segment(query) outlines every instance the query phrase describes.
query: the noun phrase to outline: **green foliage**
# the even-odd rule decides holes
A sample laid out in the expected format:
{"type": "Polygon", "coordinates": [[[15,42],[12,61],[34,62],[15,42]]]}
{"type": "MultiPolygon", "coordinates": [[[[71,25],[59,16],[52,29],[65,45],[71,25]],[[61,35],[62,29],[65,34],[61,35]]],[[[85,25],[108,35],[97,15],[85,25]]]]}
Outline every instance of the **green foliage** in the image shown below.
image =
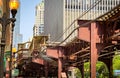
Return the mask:
{"type": "Polygon", "coordinates": [[[90,62],[86,62],[84,65],[84,74],[85,78],[89,78],[90,76],[90,62]]]}
{"type": "Polygon", "coordinates": [[[98,78],[108,78],[109,74],[108,75],[108,70],[105,64],[101,62],[97,62],[97,66],[96,64],[98,74],[97,77],[98,78]]]}
{"type": "Polygon", "coordinates": [[[120,55],[116,55],[113,60],[113,69],[116,70],[120,70],[120,55]]]}
{"type": "Polygon", "coordinates": [[[81,74],[79,69],[78,68],[74,68],[76,69],[74,70],[76,78],[81,78],[81,74]]]}
{"type": "MultiPolygon", "coordinates": [[[[96,72],[97,76],[96,78],[109,78],[109,74],[108,69],[104,63],[102,62],[97,62],[96,67],[97,74],[96,72]]],[[[113,59],[113,70],[120,70],[120,55],[116,55],[113,59]]],[[[90,76],[90,62],[86,62],[88,63],[84,63],[84,76],[85,78],[89,78],[90,76]]],[[[81,75],[79,69],[77,69],[75,70],[76,74],[75,74],[77,78],[81,78],[81,75]]],[[[119,76],[118,78],[120,78],[119,76]]]]}

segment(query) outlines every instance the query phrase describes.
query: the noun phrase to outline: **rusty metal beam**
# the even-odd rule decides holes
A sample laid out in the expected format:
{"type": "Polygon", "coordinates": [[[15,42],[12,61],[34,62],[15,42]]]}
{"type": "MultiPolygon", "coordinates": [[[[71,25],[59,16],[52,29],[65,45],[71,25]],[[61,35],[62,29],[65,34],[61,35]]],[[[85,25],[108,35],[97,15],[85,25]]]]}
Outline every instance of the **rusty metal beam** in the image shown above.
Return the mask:
{"type": "Polygon", "coordinates": [[[97,26],[96,22],[92,22],[94,23],[91,23],[91,27],[90,31],[91,29],[90,34],[90,38],[91,42],[90,40],[91,45],[90,48],[91,46],[90,50],[91,48],[90,57],[90,74],[91,74],[90,78],[96,78],[96,69],[97,55],[97,51],[96,42],[97,30],[97,26]]]}
{"type": "Polygon", "coordinates": [[[79,51],[72,54],[70,55],[72,56],[78,54],[87,50],[91,47],[89,46],[79,51]]]}
{"type": "Polygon", "coordinates": [[[63,51],[61,47],[59,47],[58,52],[58,78],[61,78],[62,68],[62,55],[63,51]]]}
{"type": "Polygon", "coordinates": [[[88,60],[86,58],[85,60],[81,60],[81,61],[70,64],[73,66],[77,66],[76,65],[79,64],[78,66],[81,66],[81,64],[87,62],[88,60]]]}
{"type": "Polygon", "coordinates": [[[119,33],[117,33],[107,38],[106,40],[111,40],[120,35],[120,31],[119,33]]]}

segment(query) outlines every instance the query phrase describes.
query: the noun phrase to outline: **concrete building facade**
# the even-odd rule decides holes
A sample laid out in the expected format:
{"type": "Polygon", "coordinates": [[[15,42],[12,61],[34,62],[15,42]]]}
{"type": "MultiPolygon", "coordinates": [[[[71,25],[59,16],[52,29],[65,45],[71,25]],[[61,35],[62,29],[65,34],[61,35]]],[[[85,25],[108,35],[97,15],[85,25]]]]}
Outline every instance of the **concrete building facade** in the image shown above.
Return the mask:
{"type": "Polygon", "coordinates": [[[50,41],[53,42],[60,42],[66,39],[67,38],[66,42],[68,42],[75,38],[77,35],[77,30],[75,31],[73,30],[78,27],[77,25],[77,21],[78,19],[85,20],[93,20],[106,12],[110,10],[115,6],[120,3],[120,1],[118,0],[58,0],[60,1],[56,0],[45,0],[45,21],[44,26],[45,34],[48,35],[50,34],[50,41]],[[74,33],[71,34],[72,31],[74,31],[74,33]],[[67,37],[70,35],[70,36],[68,39],[67,37]]]}

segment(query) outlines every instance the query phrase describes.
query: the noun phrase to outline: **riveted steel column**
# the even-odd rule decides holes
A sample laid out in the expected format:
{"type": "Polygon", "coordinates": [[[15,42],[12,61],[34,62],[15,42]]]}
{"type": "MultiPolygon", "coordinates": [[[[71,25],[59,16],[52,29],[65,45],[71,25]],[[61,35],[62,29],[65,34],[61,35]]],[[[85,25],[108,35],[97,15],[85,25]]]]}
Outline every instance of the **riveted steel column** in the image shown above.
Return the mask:
{"type": "Polygon", "coordinates": [[[61,78],[62,66],[62,48],[60,46],[58,49],[58,78],[61,78]]]}
{"type": "Polygon", "coordinates": [[[113,67],[112,58],[110,58],[110,59],[109,63],[110,61],[109,70],[109,78],[113,78],[113,67]]]}
{"type": "Polygon", "coordinates": [[[108,58],[110,59],[106,59],[105,64],[107,65],[109,73],[109,78],[113,78],[113,69],[112,58],[108,58]]]}
{"type": "Polygon", "coordinates": [[[58,78],[61,78],[62,66],[61,58],[59,58],[58,61],[58,78]]]}
{"type": "Polygon", "coordinates": [[[80,67],[79,66],[79,70],[81,71],[82,78],[84,78],[84,63],[82,63],[80,67]]]}
{"type": "Polygon", "coordinates": [[[48,65],[46,61],[45,64],[45,78],[48,78],[48,65]]]}
{"type": "Polygon", "coordinates": [[[94,23],[91,23],[91,27],[90,31],[91,29],[90,34],[90,40],[91,46],[90,44],[91,49],[90,54],[90,71],[91,77],[89,78],[96,78],[96,66],[97,58],[97,54],[96,41],[97,32],[96,31],[97,25],[96,27],[96,22],[92,22],[94,23]]]}

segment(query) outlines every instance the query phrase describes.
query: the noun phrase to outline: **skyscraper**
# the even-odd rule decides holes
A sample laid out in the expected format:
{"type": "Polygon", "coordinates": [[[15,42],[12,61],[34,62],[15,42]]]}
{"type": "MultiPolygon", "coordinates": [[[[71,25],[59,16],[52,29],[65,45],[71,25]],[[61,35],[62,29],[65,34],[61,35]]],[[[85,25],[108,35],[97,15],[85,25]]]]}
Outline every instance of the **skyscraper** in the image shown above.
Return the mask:
{"type": "Polygon", "coordinates": [[[22,33],[21,35],[20,32],[20,7],[16,15],[16,19],[17,19],[15,23],[14,31],[13,36],[13,47],[17,49],[18,47],[18,43],[21,43],[23,39],[22,33]]]}
{"type": "Polygon", "coordinates": [[[43,34],[44,30],[44,1],[43,1],[36,6],[35,19],[35,23],[33,29],[33,36],[38,36],[42,34],[43,34]]]}
{"type": "Polygon", "coordinates": [[[67,38],[69,35],[71,36],[66,40],[68,42],[72,40],[70,39],[74,39],[77,35],[77,29],[75,32],[70,35],[70,33],[77,27],[78,27],[77,22],[78,19],[83,20],[92,20],[98,17],[106,12],[110,10],[115,6],[120,3],[120,0],[45,0],[45,16],[44,14],[45,18],[44,29],[46,35],[49,35],[50,33],[50,40],[53,42],[58,42],[62,41],[67,38]]]}

